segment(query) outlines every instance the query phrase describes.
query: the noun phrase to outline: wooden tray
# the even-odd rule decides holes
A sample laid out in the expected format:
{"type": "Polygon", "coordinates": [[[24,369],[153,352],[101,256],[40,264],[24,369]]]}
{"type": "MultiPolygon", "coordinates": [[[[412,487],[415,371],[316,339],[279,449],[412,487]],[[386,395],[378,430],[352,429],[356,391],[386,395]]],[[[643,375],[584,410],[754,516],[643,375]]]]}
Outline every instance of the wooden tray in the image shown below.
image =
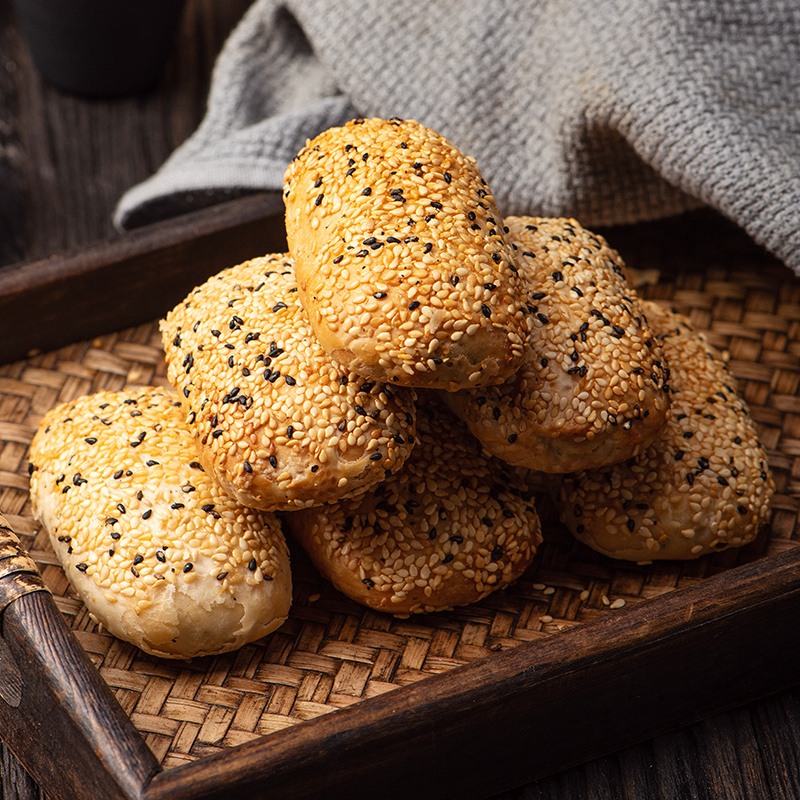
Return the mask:
{"type": "Polygon", "coordinates": [[[303,554],[293,549],[294,605],[289,621],[278,632],[231,655],[175,663],[147,656],[98,629],[72,593],[42,531],[31,519],[27,489],[27,447],[42,414],[57,402],[97,389],[166,380],[155,320],[207,276],[248,257],[284,249],[281,220],[266,216],[262,198],[255,196],[135,232],[84,253],[0,270],[0,552],[0,728],[4,740],[51,798],[255,798],[274,792],[283,798],[352,797],[368,791],[384,797],[484,797],[789,686],[797,680],[800,652],[794,641],[800,618],[800,542],[796,477],[800,472],[800,280],[710,212],[604,232],[633,268],[657,271],[658,281],[641,291],[686,313],[726,352],[768,450],[777,485],[772,525],[750,546],[689,562],[639,566],[607,559],[574,542],[544,508],[545,543],[533,566],[514,587],[455,612],[401,620],[363,609],[322,582],[303,554]]]}

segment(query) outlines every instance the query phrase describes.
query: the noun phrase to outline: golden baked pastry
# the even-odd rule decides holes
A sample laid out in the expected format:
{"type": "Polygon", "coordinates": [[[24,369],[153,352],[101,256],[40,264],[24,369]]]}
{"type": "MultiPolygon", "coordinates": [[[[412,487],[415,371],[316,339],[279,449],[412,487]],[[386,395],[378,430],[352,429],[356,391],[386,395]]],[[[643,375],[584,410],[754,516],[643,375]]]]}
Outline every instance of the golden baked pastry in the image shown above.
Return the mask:
{"type": "Polygon", "coordinates": [[[400,615],[438,611],[474,602],[516,580],[530,563],[541,540],[539,519],[522,474],[499,460],[482,454],[480,444],[448,410],[434,401],[425,403],[418,410],[418,443],[401,470],[360,498],[286,514],[283,519],[322,574],[339,590],[351,598],[374,609],[400,615]]]}
{"type": "Polygon", "coordinates": [[[578,539],[606,555],[625,560],[689,559],[751,541],[768,520],[774,485],[755,426],[726,366],[704,336],[693,329],[688,320],[650,301],[642,304],[670,363],[671,415],[661,436],[639,455],[622,464],[562,476],[556,499],[562,519],[578,539]]]}
{"type": "Polygon", "coordinates": [[[561,473],[619,462],[638,454],[656,438],[665,423],[669,403],[667,387],[668,371],[662,350],[644,314],[635,290],[627,283],[622,259],[601,237],[581,227],[575,220],[508,216],[509,238],[518,249],[519,263],[530,287],[526,299],[532,327],[526,342],[526,358],[520,370],[501,385],[449,394],[444,399],[492,454],[512,464],[544,472],[561,473]]]}
{"type": "Polygon", "coordinates": [[[47,413],[32,443],[30,473],[32,507],[35,517],[42,522],[68,578],[93,616],[116,636],[160,657],[185,658],[229,651],[272,632],[284,622],[291,604],[291,580],[287,547],[276,517],[244,508],[226,494],[198,463],[194,441],[176,397],[163,389],[145,388],[136,391],[104,392],[65,403],[47,413]]]}
{"type": "Polygon", "coordinates": [[[369,378],[411,386],[452,390],[501,382],[521,364],[526,321],[515,257],[489,189],[474,163],[440,135],[411,120],[356,119],[342,127],[329,129],[307,144],[286,170],[284,191],[288,247],[294,261],[301,299],[309,314],[310,324],[324,349],[345,368],[369,378]]]}
{"type": "Polygon", "coordinates": [[[357,375],[332,361],[316,341],[300,302],[291,261],[286,255],[269,255],[226,269],[193,291],[162,321],[162,336],[167,358],[169,380],[178,390],[188,413],[188,421],[198,440],[201,462],[242,505],[269,510],[283,510],[326,503],[367,489],[401,466],[414,444],[414,390],[387,386],[357,375]]]}

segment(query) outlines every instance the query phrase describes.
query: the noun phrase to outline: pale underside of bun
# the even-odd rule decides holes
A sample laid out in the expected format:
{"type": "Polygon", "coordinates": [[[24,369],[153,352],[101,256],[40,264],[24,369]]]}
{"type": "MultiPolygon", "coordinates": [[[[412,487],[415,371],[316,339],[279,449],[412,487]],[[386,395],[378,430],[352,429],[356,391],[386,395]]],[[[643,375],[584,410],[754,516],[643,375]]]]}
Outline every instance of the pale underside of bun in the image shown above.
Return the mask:
{"type": "Polygon", "coordinates": [[[229,651],[272,632],[285,621],[291,603],[291,580],[287,550],[277,517],[241,507],[203,469],[176,395],[163,389],[144,388],[123,392],[103,392],[63,404],[47,413],[31,446],[31,498],[34,515],[42,522],[65,572],[91,614],[113,634],[156,656],[185,658],[229,651]]]}

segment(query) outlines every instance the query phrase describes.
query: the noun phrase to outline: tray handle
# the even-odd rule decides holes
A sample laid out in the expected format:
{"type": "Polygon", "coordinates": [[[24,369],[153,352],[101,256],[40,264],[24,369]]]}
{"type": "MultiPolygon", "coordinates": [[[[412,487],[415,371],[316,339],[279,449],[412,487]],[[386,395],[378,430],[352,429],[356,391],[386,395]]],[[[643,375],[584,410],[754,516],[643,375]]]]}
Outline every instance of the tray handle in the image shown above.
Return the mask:
{"type": "Polygon", "coordinates": [[[158,762],[67,625],[36,566],[4,518],[0,514],[0,737],[51,800],[139,800],[152,776],[160,770],[158,762]]]}
{"type": "Polygon", "coordinates": [[[10,603],[23,595],[38,591],[49,591],[44,584],[34,561],[23,549],[20,540],[12,530],[2,515],[0,515],[0,616],[10,603]]]}

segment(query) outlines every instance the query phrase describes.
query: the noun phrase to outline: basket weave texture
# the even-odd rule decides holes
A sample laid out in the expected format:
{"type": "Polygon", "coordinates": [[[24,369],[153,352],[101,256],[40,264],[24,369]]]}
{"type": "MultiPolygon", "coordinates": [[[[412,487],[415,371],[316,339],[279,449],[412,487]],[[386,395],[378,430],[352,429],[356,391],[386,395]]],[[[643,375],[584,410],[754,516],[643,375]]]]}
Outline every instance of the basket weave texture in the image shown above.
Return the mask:
{"type": "Polygon", "coordinates": [[[692,237],[674,238],[684,230],[672,223],[608,238],[636,270],[657,270],[657,282],[640,287],[641,295],[664,302],[687,316],[726,354],[768,452],[777,487],[771,526],[746,548],[721,552],[694,561],[637,565],[608,559],[573,541],[546,506],[542,508],[544,542],[531,568],[514,586],[472,606],[440,614],[399,619],[361,607],[336,592],[320,578],[300,549],[292,547],[294,603],[288,622],[274,634],[235,653],[184,663],[155,659],[99,630],[70,588],[44,533],[31,518],[27,472],[29,443],[43,414],[56,404],[87,393],[134,384],[166,384],[165,365],[156,321],[0,367],[0,510],[35,561],[73,631],[163,766],[181,764],[468,662],[607,614],[625,614],[625,609],[742,563],[800,545],[797,529],[800,458],[800,280],[731,229],[717,225],[711,239],[695,224],[692,237]]]}

